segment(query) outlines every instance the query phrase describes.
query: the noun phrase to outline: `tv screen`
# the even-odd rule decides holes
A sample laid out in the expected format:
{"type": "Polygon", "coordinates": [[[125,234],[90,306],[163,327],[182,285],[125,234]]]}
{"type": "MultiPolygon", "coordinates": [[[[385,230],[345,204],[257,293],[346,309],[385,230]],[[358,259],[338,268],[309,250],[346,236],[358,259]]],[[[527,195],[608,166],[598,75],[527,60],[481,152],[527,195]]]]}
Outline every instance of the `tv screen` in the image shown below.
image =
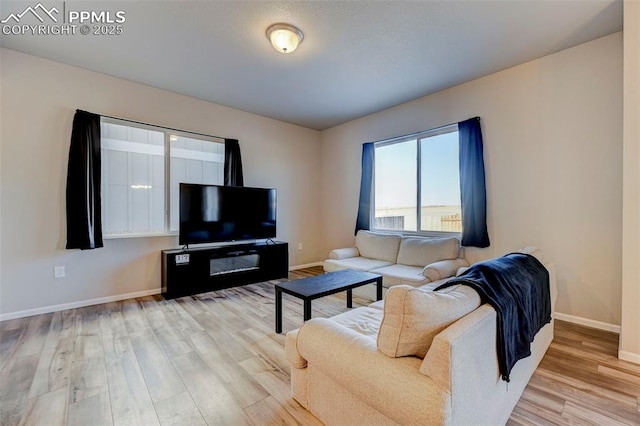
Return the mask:
{"type": "Polygon", "coordinates": [[[271,189],[210,185],[190,184],[180,183],[180,211],[179,244],[191,244],[243,240],[272,238],[276,236],[276,189],[271,189]]]}

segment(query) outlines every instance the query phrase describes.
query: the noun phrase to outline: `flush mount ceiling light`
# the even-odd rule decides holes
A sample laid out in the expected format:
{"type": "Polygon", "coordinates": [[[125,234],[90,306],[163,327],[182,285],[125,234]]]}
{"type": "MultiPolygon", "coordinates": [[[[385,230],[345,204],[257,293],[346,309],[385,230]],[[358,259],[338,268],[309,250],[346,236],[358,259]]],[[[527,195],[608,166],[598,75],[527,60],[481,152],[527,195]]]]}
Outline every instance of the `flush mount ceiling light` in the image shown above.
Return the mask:
{"type": "Polygon", "coordinates": [[[303,33],[297,28],[289,24],[282,23],[278,23],[270,26],[266,31],[266,35],[275,49],[279,52],[284,53],[290,53],[294,51],[302,41],[304,37],[303,33]]]}

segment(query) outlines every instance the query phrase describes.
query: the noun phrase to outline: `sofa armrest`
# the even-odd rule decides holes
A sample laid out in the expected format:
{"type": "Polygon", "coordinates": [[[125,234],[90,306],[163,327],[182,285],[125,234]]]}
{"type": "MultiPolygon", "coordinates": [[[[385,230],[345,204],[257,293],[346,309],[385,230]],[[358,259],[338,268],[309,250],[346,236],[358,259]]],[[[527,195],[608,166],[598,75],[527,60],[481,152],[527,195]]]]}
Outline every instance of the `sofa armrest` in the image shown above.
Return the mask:
{"type": "MultiPolygon", "coordinates": [[[[435,337],[420,367],[420,372],[430,377],[445,391],[451,393],[455,390],[454,381],[458,378],[464,367],[472,368],[469,379],[474,381],[476,373],[490,378],[494,381],[500,377],[497,360],[496,349],[496,312],[489,304],[484,304],[474,311],[465,316],[444,330],[435,337]]],[[[464,386],[464,382],[457,385],[464,386]]]]}
{"type": "Polygon", "coordinates": [[[337,260],[355,257],[359,257],[361,252],[355,247],[348,248],[343,248],[331,250],[329,254],[329,258],[337,260]]]}
{"type": "Polygon", "coordinates": [[[297,340],[299,329],[287,332],[285,342],[285,351],[287,359],[292,368],[302,369],[307,367],[307,360],[302,357],[299,353],[297,347],[297,340]]]}
{"type": "Polygon", "coordinates": [[[309,366],[338,384],[370,407],[374,407],[384,415],[401,424],[444,424],[443,416],[449,416],[447,410],[434,410],[430,407],[450,407],[449,395],[441,390],[429,377],[419,373],[421,359],[414,357],[389,358],[377,349],[376,340],[358,333],[333,321],[322,318],[315,318],[306,322],[299,332],[297,346],[301,357],[308,360],[309,366]]]}
{"type": "MultiPolygon", "coordinates": [[[[484,368],[475,369],[491,373],[487,376],[491,379],[500,377],[496,351],[496,329],[497,315],[495,309],[488,304],[484,304],[474,311],[457,321],[437,335],[434,339],[426,355],[420,368],[420,372],[431,377],[444,391],[452,392],[452,383],[454,375],[451,369],[452,365],[460,366],[464,364],[473,366],[478,364],[470,358],[477,358],[477,354],[487,354],[484,361],[484,368]]],[[[550,295],[553,315],[557,295],[556,272],[554,263],[550,263],[545,265],[550,275],[550,295]]]]}
{"type": "Polygon", "coordinates": [[[443,260],[432,263],[424,267],[422,274],[432,282],[438,280],[454,276],[459,268],[469,266],[469,264],[466,259],[462,258],[457,258],[459,259],[443,260]]]}

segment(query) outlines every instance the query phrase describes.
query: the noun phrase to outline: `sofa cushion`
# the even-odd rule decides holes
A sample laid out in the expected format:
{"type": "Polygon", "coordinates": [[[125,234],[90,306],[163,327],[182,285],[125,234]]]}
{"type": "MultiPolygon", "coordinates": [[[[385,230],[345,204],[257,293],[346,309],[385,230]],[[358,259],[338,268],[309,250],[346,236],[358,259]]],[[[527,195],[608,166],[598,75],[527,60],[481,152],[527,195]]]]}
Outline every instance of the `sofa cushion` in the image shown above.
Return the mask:
{"type": "Polygon", "coordinates": [[[464,266],[466,267],[460,267],[456,272],[456,277],[460,276],[462,274],[468,270],[469,268],[469,266],[464,266]]]}
{"type": "Polygon", "coordinates": [[[389,357],[415,356],[424,358],[435,336],[451,324],[480,306],[480,298],[473,288],[460,285],[436,292],[407,286],[398,286],[390,288],[385,298],[384,313],[377,341],[379,350],[389,357]]]}
{"type": "Polygon", "coordinates": [[[383,311],[384,307],[384,300],[379,300],[368,305],[369,308],[372,308],[377,309],[381,311],[383,311]]]}
{"type": "Polygon", "coordinates": [[[328,259],[324,261],[323,265],[325,272],[332,272],[344,269],[352,269],[362,271],[370,271],[374,269],[383,267],[393,264],[391,262],[361,257],[351,258],[338,260],[332,259],[328,259]]]}
{"type": "Polygon", "coordinates": [[[383,276],[385,285],[388,287],[392,285],[406,284],[415,286],[429,282],[429,279],[422,274],[422,268],[420,267],[403,265],[399,264],[396,264],[387,266],[370,271],[373,273],[379,274],[383,276]]]}
{"type": "Polygon", "coordinates": [[[366,258],[377,259],[392,263],[396,263],[400,242],[402,237],[400,235],[394,234],[375,233],[367,231],[359,230],[356,236],[356,246],[359,251],[361,256],[366,258]]]}
{"type": "Polygon", "coordinates": [[[361,307],[356,309],[350,310],[330,318],[331,320],[370,338],[375,339],[379,331],[380,326],[383,314],[383,310],[372,307],[361,307]]]}
{"type": "Polygon", "coordinates": [[[457,238],[448,238],[442,239],[418,237],[403,237],[400,243],[397,259],[398,264],[423,267],[441,260],[454,259],[458,257],[460,242],[457,238]]]}

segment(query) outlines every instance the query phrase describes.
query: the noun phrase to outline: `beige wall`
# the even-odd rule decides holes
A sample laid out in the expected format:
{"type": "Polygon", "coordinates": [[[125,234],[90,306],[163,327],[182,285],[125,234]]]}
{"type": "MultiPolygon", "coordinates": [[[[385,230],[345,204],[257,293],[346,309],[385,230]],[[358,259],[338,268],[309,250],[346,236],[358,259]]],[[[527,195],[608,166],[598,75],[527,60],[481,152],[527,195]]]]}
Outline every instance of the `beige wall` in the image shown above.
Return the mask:
{"type": "Polygon", "coordinates": [[[245,182],[248,186],[274,187],[278,189],[278,238],[290,242],[290,265],[299,265],[322,259],[320,228],[312,225],[319,221],[319,176],[320,136],[318,132],[199,100],[8,50],[1,49],[1,67],[1,190],[0,313],[5,317],[16,312],[128,293],[158,290],[160,286],[160,250],[177,246],[177,237],[142,238],[106,240],[104,248],[92,251],[64,250],[66,232],[64,198],[68,151],[73,113],[78,108],[93,112],[239,139],[244,162],[245,182]],[[66,265],[66,278],[53,279],[54,265],[66,265]],[[304,251],[297,250],[298,243],[303,243],[304,251]]]}
{"type": "MultiPolygon", "coordinates": [[[[239,139],[243,150],[246,184],[279,188],[279,238],[290,242],[290,265],[321,261],[330,248],[352,245],[360,175],[361,143],[439,126],[478,115],[483,119],[489,204],[489,230],[495,255],[530,244],[540,246],[557,265],[560,290],[558,312],[612,324],[624,323],[620,352],[640,354],[638,306],[640,273],[639,256],[640,153],[637,117],[625,121],[625,145],[636,157],[625,156],[625,246],[624,313],[621,313],[622,201],[622,34],[614,34],[319,133],[240,111],[3,49],[1,54],[0,207],[0,311],[1,315],[135,292],[157,291],[160,280],[160,250],[177,245],[177,237],[107,240],[103,249],[88,251],[65,251],[64,190],[71,121],[76,108],[239,139]],[[53,265],[66,265],[67,278],[53,279],[53,265]],[[305,250],[296,250],[300,241],[305,250]]],[[[636,49],[635,62],[625,56],[625,71],[636,69],[635,78],[627,72],[624,92],[638,86],[638,6],[636,2],[635,40],[625,31],[625,49],[636,49]]],[[[625,114],[638,116],[638,98],[625,94],[625,114]]]]}
{"type": "Polygon", "coordinates": [[[352,245],[359,187],[361,143],[428,129],[476,116],[482,117],[488,190],[488,226],[492,244],[490,250],[494,256],[528,245],[540,246],[557,267],[559,292],[557,312],[611,324],[621,324],[622,176],[622,34],[618,33],[368,116],[322,132],[322,195],[326,228],[325,252],[332,248],[352,245]]]}
{"type": "Polygon", "coordinates": [[[624,1],[624,131],[623,224],[622,306],[622,325],[619,358],[640,363],[640,1],[624,1]]]}

